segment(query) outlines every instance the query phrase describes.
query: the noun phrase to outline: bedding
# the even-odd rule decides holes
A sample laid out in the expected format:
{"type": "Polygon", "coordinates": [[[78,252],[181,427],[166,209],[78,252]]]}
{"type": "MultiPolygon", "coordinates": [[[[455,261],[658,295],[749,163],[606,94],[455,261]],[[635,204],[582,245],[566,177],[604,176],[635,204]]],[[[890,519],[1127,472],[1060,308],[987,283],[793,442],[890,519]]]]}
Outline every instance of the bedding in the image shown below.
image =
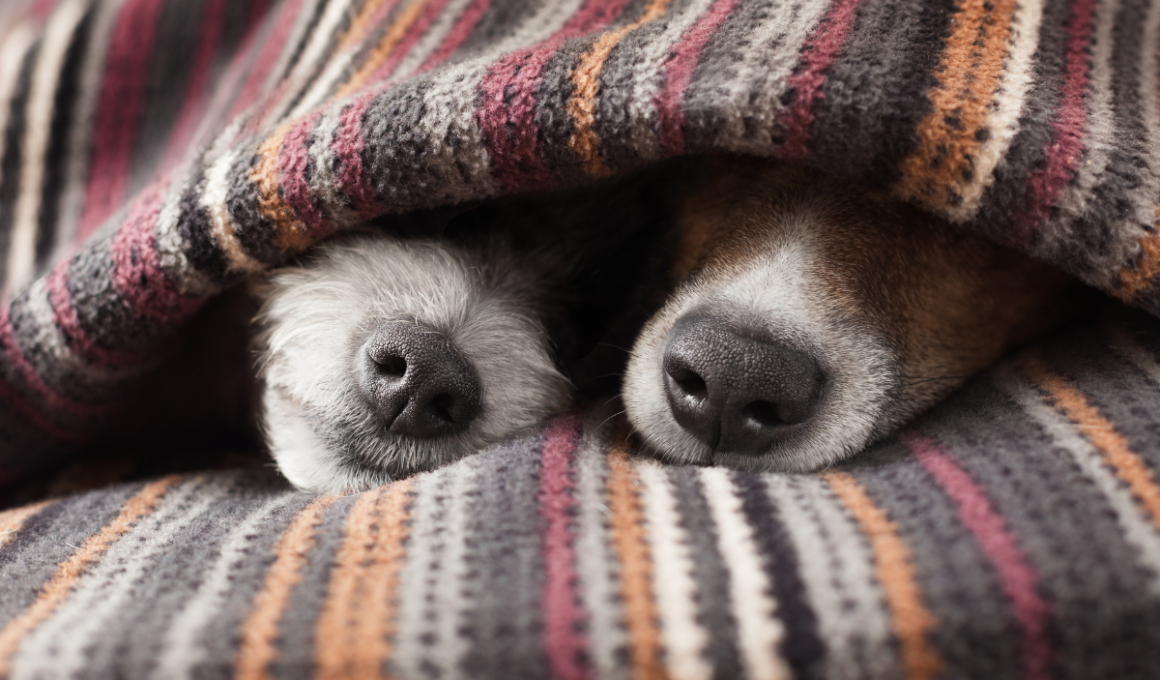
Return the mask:
{"type": "Polygon", "coordinates": [[[1160,390],[1158,182],[1160,4],[1131,0],[350,0],[9,0],[0,18],[0,483],[10,504],[26,501],[40,478],[81,459],[210,299],[234,284],[293,258],[319,239],[367,220],[587,181],[688,153],[734,153],[776,157],[875,185],[971,229],[1060,266],[1137,310],[1109,301],[1102,316],[1007,359],[904,432],[845,465],[816,475],[750,475],[711,468],[668,467],[638,455],[632,440],[602,408],[582,409],[456,464],[353,497],[317,497],[292,491],[268,469],[154,475],[175,443],[159,433],[153,458],[102,473],[131,480],[18,505],[0,517],[0,677],[141,677],[1148,678],[1160,675],[1160,390]]]}

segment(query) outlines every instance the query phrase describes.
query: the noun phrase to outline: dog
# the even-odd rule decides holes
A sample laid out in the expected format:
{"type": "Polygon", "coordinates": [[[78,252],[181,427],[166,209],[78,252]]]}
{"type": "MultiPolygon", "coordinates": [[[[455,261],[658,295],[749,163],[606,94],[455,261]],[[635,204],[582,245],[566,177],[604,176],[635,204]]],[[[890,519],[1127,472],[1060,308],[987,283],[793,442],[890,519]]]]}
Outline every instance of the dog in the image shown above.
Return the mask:
{"type": "Polygon", "coordinates": [[[846,459],[909,422],[1012,347],[1035,338],[1085,308],[1086,289],[1060,271],[903,204],[885,194],[799,167],[749,159],[717,159],[714,179],[690,196],[684,208],[685,228],[673,265],[671,297],[643,328],[634,344],[623,383],[622,397],[630,423],[653,453],[670,462],[721,465],[749,471],[810,472],[846,459]]]}
{"type": "Polygon", "coordinates": [[[319,492],[350,493],[378,486],[395,477],[446,464],[568,409],[574,399],[571,371],[618,316],[635,304],[632,291],[647,289],[639,281],[663,274],[663,242],[674,233],[668,187],[651,173],[649,182],[635,177],[610,180],[579,191],[552,192],[463,210],[450,219],[427,215],[419,229],[406,219],[325,242],[294,265],[276,271],[254,289],[262,304],[257,316],[262,425],[268,447],[282,473],[297,487],[319,492]]]}

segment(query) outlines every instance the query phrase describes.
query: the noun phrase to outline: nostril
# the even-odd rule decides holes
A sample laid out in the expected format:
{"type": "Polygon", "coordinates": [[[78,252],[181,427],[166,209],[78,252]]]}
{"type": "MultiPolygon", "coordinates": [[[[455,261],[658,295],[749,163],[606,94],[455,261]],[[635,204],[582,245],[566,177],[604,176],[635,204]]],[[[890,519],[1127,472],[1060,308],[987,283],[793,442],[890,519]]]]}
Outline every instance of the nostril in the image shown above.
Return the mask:
{"type": "Polygon", "coordinates": [[[708,395],[708,388],[703,378],[694,371],[686,369],[679,369],[668,373],[683,393],[701,402],[706,399],[708,395]]]}
{"type": "Polygon", "coordinates": [[[429,402],[429,409],[434,417],[447,423],[455,424],[455,418],[452,411],[454,404],[454,399],[451,395],[443,393],[436,396],[429,402]]]}
{"type": "Polygon", "coordinates": [[[785,424],[785,420],[780,417],[777,407],[768,401],[759,400],[750,403],[743,408],[742,415],[759,427],[774,427],[780,425],[785,424]]]}
{"type": "Polygon", "coordinates": [[[400,377],[406,374],[407,366],[407,362],[404,357],[395,355],[388,355],[381,357],[371,357],[379,373],[383,375],[400,377]]]}

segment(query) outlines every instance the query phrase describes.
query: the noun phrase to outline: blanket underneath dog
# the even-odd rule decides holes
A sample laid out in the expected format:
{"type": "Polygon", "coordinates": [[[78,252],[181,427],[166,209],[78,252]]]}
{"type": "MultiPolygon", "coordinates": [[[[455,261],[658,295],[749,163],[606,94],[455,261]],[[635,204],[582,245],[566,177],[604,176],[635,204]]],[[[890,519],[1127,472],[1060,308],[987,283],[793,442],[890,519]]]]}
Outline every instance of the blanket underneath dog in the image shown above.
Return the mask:
{"type": "MultiPolygon", "coordinates": [[[[99,434],[205,301],[236,282],[295,256],[317,240],[368,218],[570,184],[688,153],[727,152],[779,157],[866,182],[1059,266],[1153,314],[1160,312],[1160,87],[1160,4],[1131,0],[830,0],[6,0],[0,9],[0,484],[17,488],[33,473],[67,460],[99,434]]],[[[0,514],[0,677],[178,675],[480,677],[1153,677],[1160,673],[1160,440],[1156,321],[1098,324],[998,367],[902,436],[842,469],[815,476],[756,476],[639,462],[583,413],[443,470],[348,499],[307,498],[260,476],[189,476],[118,487],[0,514]]]]}

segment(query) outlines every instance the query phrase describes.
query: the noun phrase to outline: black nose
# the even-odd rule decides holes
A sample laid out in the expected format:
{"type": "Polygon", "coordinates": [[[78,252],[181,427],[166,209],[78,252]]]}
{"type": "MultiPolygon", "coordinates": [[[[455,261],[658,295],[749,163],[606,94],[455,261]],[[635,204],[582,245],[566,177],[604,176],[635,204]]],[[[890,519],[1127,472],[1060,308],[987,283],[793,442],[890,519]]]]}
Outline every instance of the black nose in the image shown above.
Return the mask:
{"type": "Polygon", "coordinates": [[[669,403],[677,422],[715,451],[753,455],[765,453],[777,441],[789,435],[813,416],[822,395],[824,375],[808,355],[779,343],[754,339],[737,334],[724,321],[702,316],[687,316],[676,323],[666,340],[663,361],[665,388],[669,403]]]}
{"type": "Polygon", "coordinates": [[[472,365],[450,345],[443,335],[408,322],[390,322],[378,329],[363,346],[360,386],[366,396],[392,432],[425,439],[455,434],[464,430],[480,411],[480,392],[478,378],[472,365]]]}

